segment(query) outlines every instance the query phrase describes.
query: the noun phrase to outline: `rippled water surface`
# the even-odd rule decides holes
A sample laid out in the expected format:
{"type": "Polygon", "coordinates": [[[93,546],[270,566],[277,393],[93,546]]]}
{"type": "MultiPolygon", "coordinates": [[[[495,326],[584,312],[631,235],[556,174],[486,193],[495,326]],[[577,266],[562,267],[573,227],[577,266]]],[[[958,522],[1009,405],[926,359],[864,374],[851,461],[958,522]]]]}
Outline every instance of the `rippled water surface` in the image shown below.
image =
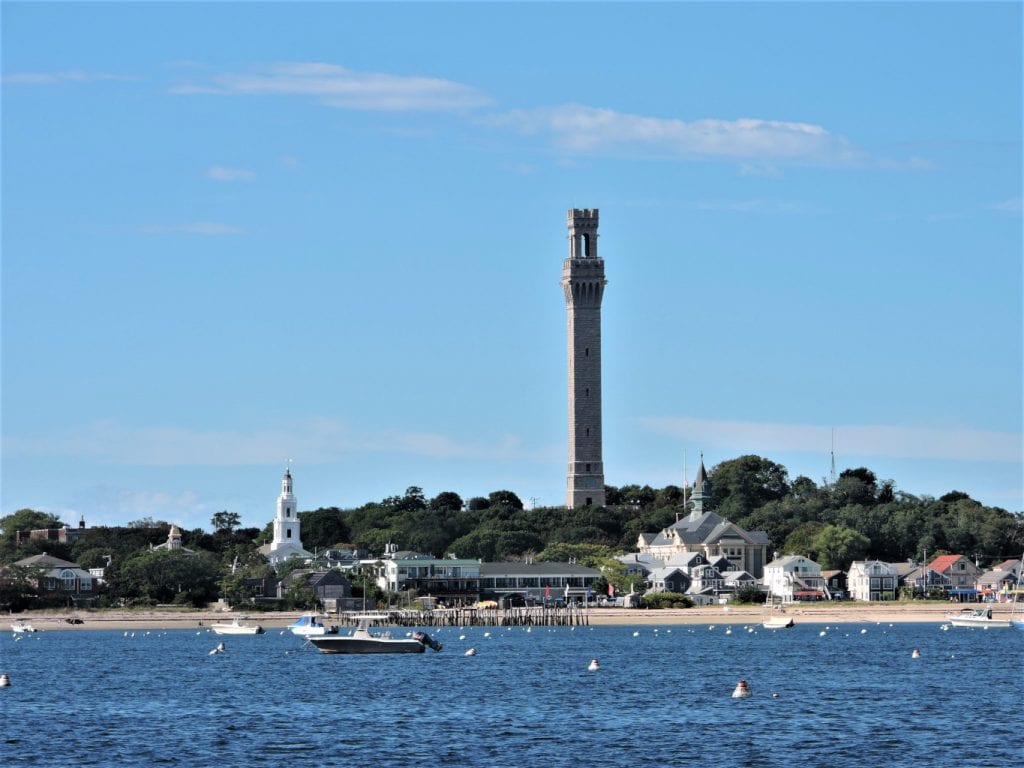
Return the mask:
{"type": "Polygon", "coordinates": [[[226,638],[186,630],[139,632],[49,631],[22,638],[0,633],[0,672],[9,673],[13,685],[0,689],[0,766],[216,766],[220,768],[291,765],[594,767],[648,765],[884,767],[947,765],[966,768],[1021,765],[1024,748],[1021,724],[1024,631],[940,629],[938,624],[870,624],[804,624],[777,633],[742,625],[561,628],[474,628],[431,630],[446,649],[421,655],[323,656],[290,634],[226,638]],[[730,698],[738,679],[747,679],[754,693],[747,701],[730,698]],[[220,639],[227,644],[226,654],[208,655],[220,639]],[[591,657],[600,659],[600,671],[586,671],[591,657]]]}

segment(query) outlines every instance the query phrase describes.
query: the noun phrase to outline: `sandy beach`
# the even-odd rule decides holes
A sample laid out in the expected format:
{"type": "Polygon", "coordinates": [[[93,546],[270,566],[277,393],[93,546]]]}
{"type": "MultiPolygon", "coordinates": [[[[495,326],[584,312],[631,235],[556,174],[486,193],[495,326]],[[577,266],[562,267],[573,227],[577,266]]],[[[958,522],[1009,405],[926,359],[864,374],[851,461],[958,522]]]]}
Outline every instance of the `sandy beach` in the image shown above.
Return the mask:
{"type": "MultiPolygon", "coordinates": [[[[296,619],[301,612],[246,612],[241,610],[232,612],[159,610],[145,611],[44,611],[10,614],[7,618],[8,625],[23,619],[39,630],[51,631],[194,629],[237,616],[244,616],[268,629],[285,627],[296,619]],[[81,619],[81,624],[69,623],[68,619],[81,619]]],[[[786,611],[798,623],[840,624],[845,623],[944,622],[947,613],[968,606],[949,603],[823,603],[792,604],[786,611]]],[[[760,621],[762,610],[760,606],[715,606],[662,610],[599,608],[589,609],[585,622],[592,626],[618,625],[743,624],[760,621]]],[[[994,618],[1009,618],[1010,605],[995,604],[993,608],[994,618]]],[[[0,631],[8,629],[0,623],[0,631]]]]}

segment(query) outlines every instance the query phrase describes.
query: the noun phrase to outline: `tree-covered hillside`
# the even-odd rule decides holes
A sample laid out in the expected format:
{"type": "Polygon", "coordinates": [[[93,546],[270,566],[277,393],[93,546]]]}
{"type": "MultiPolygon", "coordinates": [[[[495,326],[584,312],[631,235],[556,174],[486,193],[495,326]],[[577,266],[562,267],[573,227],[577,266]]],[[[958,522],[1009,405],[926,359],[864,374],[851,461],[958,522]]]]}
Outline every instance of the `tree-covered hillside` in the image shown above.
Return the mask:
{"type": "MultiPolygon", "coordinates": [[[[962,491],[952,491],[938,498],[910,496],[864,467],[844,470],[834,483],[820,485],[803,475],[791,480],[784,466],[749,454],[719,464],[711,469],[712,509],[748,531],[763,530],[768,534],[771,552],[807,555],[825,567],[845,569],[853,559],[875,558],[886,561],[918,560],[943,553],[964,554],[984,566],[1020,555],[1024,549],[1024,513],[984,506],[962,491]]],[[[606,488],[607,506],[570,509],[554,507],[527,509],[515,493],[505,490],[467,499],[450,490],[428,499],[419,487],[353,509],[323,508],[299,513],[302,542],[306,549],[357,548],[379,557],[390,543],[403,550],[489,561],[535,557],[551,559],[589,554],[591,559],[635,550],[639,533],[660,531],[687,513],[688,488],[629,485],[606,488]]],[[[15,546],[15,531],[62,525],[55,516],[32,510],[22,510],[0,519],[0,559],[5,564],[44,551],[87,568],[109,565],[110,595],[126,599],[201,601],[210,598],[216,579],[223,585],[229,573],[262,576],[269,570],[256,548],[270,539],[271,529],[237,529],[239,515],[224,510],[211,519],[212,534],[201,529],[183,531],[183,545],[202,555],[191,570],[150,551],[151,546],[166,541],[169,523],[145,519],[121,528],[92,528],[71,546],[52,541],[31,541],[15,546]]]]}

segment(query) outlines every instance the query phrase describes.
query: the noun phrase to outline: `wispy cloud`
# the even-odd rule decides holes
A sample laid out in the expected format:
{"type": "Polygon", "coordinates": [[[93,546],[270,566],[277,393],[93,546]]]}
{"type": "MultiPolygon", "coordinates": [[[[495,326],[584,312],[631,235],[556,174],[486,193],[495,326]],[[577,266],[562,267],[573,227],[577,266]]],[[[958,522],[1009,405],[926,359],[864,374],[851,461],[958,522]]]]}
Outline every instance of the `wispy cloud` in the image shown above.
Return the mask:
{"type": "Polygon", "coordinates": [[[225,182],[236,182],[234,181],[249,182],[255,180],[256,176],[255,172],[246,169],[226,167],[218,165],[214,165],[206,169],[205,175],[213,180],[225,182]]]}
{"type": "Polygon", "coordinates": [[[192,222],[173,225],[146,225],[139,228],[143,234],[154,235],[164,235],[183,234],[207,236],[219,236],[240,234],[244,231],[236,226],[213,222],[192,222]]]}
{"type": "Polygon", "coordinates": [[[56,72],[33,72],[5,74],[2,78],[3,84],[18,85],[56,85],[70,83],[90,83],[108,81],[137,81],[137,77],[101,72],[89,72],[81,70],[65,70],[56,72]]]}
{"type": "Polygon", "coordinates": [[[509,126],[524,133],[547,135],[557,147],[577,153],[635,152],[682,157],[728,158],[745,161],[748,168],[754,168],[752,161],[783,161],[825,164],[849,164],[859,161],[863,155],[844,138],[833,134],[821,126],[807,123],[757,119],[701,119],[688,122],[680,119],[645,116],[578,104],[566,104],[551,108],[518,110],[488,119],[493,124],[509,126]]]}
{"type": "Polygon", "coordinates": [[[406,110],[459,110],[476,108],[490,104],[490,99],[474,87],[441,78],[356,71],[332,63],[279,63],[251,73],[223,73],[212,76],[208,81],[186,83],[172,87],[171,92],[181,94],[221,94],[311,97],[328,106],[348,109],[401,111],[406,110]]]}
{"type": "Polygon", "coordinates": [[[787,214],[799,213],[803,210],[800,205],[788,201],[764,199],[730,200],[716,200],[710,199],[684,203],[683,207],[695,210],[714,212],[787,214]]]}
{"type": "Polygon", "coordinates": [[[990,206],[991,210],[1012,215],[1021,216],[1024,211],[1024,200],[1020,197],[1011,198],[995,203],[990,206]]]}
{"type": "Polygon", "coordinates": [[[65,457],[88,458],[106,463],[140,466],[233,466],[278,463],[285,456],[310,464],[329,463],[347,455],[393,453],[433,458],[530,458],[530,454],[513,435],[483,442],[465,441],[447,435],[409,430],[388,430],[365,433],[332,419],[308,419],[261,430],[199,430],[175,426],[135,427],[104,421],[78,427],[57,435],[28,437],[4,436],[4,456],[65,457]]]}
{"type": "MultiPolygon", "coordinates": [[[[905,459],[922,459],[1001,462],[1021,462],[1024,457],[1024,437],[1020,434],[971,429],[920,427],[892,425],[846,425],[834,427],[835,437],[842,453],[905,459]]],[[[830,450],[833,428],[810,425],[663,417],[641,419],[643,426],[656,433],[684,438],[689,442],[742,453],[765,453],[784,451],[825,453],[830,450]]]]}

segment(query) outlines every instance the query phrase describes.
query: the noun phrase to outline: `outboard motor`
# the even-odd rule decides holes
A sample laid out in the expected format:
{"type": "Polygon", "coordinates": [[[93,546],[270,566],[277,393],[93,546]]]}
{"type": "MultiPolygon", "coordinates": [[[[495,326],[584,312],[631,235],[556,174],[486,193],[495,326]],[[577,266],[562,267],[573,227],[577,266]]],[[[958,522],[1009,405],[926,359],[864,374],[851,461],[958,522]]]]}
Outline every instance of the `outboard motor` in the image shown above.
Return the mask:
{"type": "Polygon", "coordinates": [[[413,639],[417,640],[423,645],[431,648],[436,652],[442,651],[443,645],[437,641],[433,639],[425,632],[415,631],[412,635],[413,639]]]}

